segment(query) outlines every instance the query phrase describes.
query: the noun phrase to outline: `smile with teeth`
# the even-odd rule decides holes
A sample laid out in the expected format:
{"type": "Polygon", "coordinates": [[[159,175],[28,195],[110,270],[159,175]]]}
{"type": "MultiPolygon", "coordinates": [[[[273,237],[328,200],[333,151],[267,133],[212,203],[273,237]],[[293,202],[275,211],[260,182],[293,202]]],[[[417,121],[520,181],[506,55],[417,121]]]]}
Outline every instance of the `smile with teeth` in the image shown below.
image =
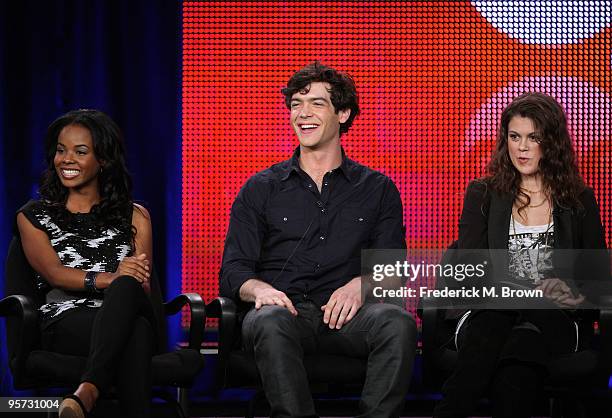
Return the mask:
{"type": "Polygon", "coordinates": [[[71,179],[79,175],[80,171],[81,170],[73,169],[61,169],[62,176],[67,179],[71,179]]]}
{"type": "Polygon", "coordinates": [[[309,132],[317,128],[318,128],[319,125],[313,124],[302,124],[298,126],[300,127],[300,129],[305,132],[309,132]]]}

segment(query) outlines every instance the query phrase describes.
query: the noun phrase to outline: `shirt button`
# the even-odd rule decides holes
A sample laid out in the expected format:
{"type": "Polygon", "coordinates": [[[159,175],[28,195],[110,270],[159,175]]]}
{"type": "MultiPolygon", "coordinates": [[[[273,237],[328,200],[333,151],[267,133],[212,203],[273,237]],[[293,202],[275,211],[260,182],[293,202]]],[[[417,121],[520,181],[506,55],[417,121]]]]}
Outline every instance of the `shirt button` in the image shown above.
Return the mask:
{"type": "Polygon", "coordinates": [[[316,203],[318,207],[323,207],[323,202],[321,201],[317,201],[316,203]]]}
{"type": "Polygon", "coordinates": [[[308,187],[311,188],[312,188],[312,184],[308,184],[308,187]]]}
{"type": "Polygon", "coordinates": [[[286,222],[288,219],[287,217],[284,217],[283,220],[284,221],[286,222]]]}
{"type": "Polygon", "coordinates": [[[323,207],[321,210],[322,213],[325,213],[326,211],[325,207],[324,209],[323,207]]]}
{"type": "Polygon", "coordinates": [[[363,222],[364,220],[364,219],[360,217],[358,220],[359,222],[363,222]]]}
{"type": "Polygon", "coordinates": [[[314,271],[318,271],[320,268],[320,264],[315,264],[314,269],[314,271]]]}
{"type": "Polygon", "coordinates": [[[328,183],[326,182],[322,185],[324,186],[328,186],[328,183]]]}
{"type": "Polygon", "coordinates": [[[325,236],[322,235],[318,238],[320,238],[320,240],[325,240],[325,236]]]}

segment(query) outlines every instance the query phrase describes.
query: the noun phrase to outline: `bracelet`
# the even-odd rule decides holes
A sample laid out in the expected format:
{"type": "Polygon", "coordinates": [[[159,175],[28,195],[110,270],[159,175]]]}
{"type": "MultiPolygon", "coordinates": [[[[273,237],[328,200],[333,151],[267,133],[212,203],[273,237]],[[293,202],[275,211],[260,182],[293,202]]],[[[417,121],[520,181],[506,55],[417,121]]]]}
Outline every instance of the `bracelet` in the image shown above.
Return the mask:
{"type": "Polygon", "coordinates": [[[94,271],[87,271],[84,280],[84,286],[85,290],[89,293],[100,293],[100,291],[96,286],[96,278],[98,274],[98,272],[94,271]]]}

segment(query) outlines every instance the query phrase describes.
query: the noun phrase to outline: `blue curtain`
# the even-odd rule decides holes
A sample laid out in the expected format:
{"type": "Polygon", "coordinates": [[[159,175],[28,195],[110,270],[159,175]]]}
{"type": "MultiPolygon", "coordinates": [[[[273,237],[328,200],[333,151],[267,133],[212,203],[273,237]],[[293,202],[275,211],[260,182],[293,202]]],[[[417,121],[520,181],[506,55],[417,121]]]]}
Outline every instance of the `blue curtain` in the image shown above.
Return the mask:
{"type": "MultiPolygon", "coordinates": [[[[180,113],[181,27],[181,1],[122,0],[26,1],[0,1],[0,298],[4,291],[4,259],[11,236],[15,211],[30,198],[35,197],[40,174],[43,168],[43,139],[47,125],[61,114],[76,108],[96,108],[108,113],[121,127],[125,135],[129,167],[134,179],[134,197],[148,206],[153,218],[155,263],[168,295],[174,295],[180,292],[181,205],[181,146],[180,113]]],[[[0,396],[13,393],[8,368],[3,320],[0,324],[0,396]]],[[[180,325],[176,319],[169,327],[172,342],[180,337],[180,325]]]]}

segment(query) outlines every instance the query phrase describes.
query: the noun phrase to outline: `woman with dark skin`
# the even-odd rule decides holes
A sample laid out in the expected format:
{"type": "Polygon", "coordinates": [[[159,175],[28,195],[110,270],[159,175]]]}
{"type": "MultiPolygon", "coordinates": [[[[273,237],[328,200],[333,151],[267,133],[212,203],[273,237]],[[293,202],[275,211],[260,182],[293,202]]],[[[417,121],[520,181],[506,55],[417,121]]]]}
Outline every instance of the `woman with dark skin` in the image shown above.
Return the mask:
{"type": "MultiPolygon", "coordinates": [[[[504,250],[508,256],[503,275],[513,284],[522,288],[542,289],[548,309],[475,309],[464,314],[459,323],[456,335],[458,357],[455,369],[443,387],[443,398],[434,411],[434,417],[463,417],[472,413],[480,398],[488,394],[493,402],[494,417],[529,417],[546,375],[548,362],[555,357],[574,352],[579,344],[575,310],[584,303],[587,289],[575,285],[583,279],[579,265],[573,265],[573,279],[559,278],[554,251],[561,249],[605,249],[606,245],[597,202],[591,189],[586,187],[579,172],[563,109],[553,98],[539,93],[529,93],[516,98],[502,113],[496,147],[488,167],[489,176],[471,182],[467,189],[460,221],[458,247],[465,254],[473,250],[504,250]]],[[[500,266],[494,260],[492,271],[500,266]]]]}
{"type": "Polygon", "coordinates": [[[145,417],[150,415],[150,366],[156,324],[148,296],[150,271],[152,263],[152,237],[150,217],[146,209],[132,202],[130,178],[125,166],[122,136],[116,124],[104,113],[93,110],[79,110],[70,112],[53,122],[48,129],[46,141],[47,165],[39,190],[41,200],[28,202],[17,214],[17,225],[26,257],[38,275],[39,287],[50,289],[46,294],[46,304],[40,308],[43,348],[50,351],[87,357],[88,361],[80,384],[74,393],[66,397],[60,407],[60,418],[82,417],[92,410],[100,394],[112,386],[116,387],[122,411],[127,416],[145,417]]]}

